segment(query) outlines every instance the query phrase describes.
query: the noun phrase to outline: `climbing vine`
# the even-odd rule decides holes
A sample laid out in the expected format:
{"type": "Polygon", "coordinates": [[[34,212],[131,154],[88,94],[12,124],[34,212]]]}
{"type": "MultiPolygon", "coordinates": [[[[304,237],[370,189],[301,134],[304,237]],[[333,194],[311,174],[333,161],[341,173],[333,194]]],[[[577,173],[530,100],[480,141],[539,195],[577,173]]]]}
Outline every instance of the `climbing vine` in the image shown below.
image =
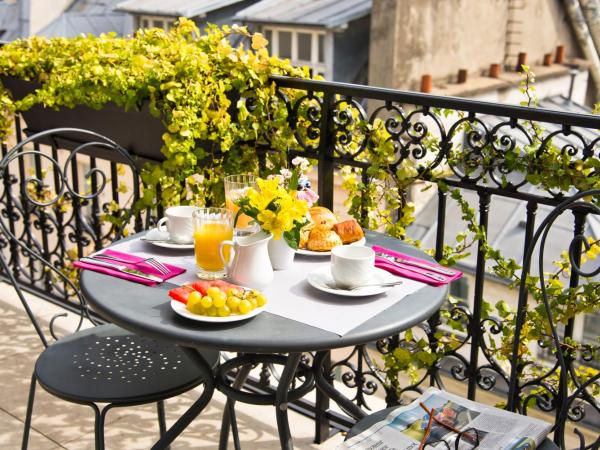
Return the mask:
{"type": "MultiPolygon", "coordinates": [[[[306,91],[276,88],[268,79],[273,73],[308,78],[308,68],[296,68],[287,61],[268,55],[265,38],[237,26],[209,27],[203,35],[190,20],[180,19],[177,26],[168,32],[158,29],[141,30],[128,40],[109,34],[98,37],[54,38],[32,37],[7,44],[0,49],[0,74],[40,83],[37,90],[17,101],[4,89],[0,89],[0,132],[6,137],[14,114],[37,105],[58,109],[84,105],[101,110],[110,101],[128,110],[140,109],[147,102],[150,113],[161,120],[165,128],[162,150],[165,162],[145,166],[142,175],[144,189],[139,208],[176,204],[222,204],[222,179],[227,173],[258,172],[257,148],[268,146],[266,171],[276,172],[285,162],[288,149],[297,148],[299,138],[309,147],[318,141],[318,133],[314,133],[315,111],[321,97],[311,92],[309,102],[297,108],[295,129],[291,125],[289,106],[306,100],[306,91]],[[247,45],[232,45],[240,39],[247,45]]],[[[398,126],[402,119],[361,121],[350,103],[336,97],[338,113],[345,123],[355,122],[342,133],[349,155],[359,148],[364,137],[368,141],[356,159],[369,164],[364,173],[353,167],[341,167],[342,187],[348,195],[345,207],[368,229],[382,229],[393,236],[409,240],[407,229],[414,220],[416,207],[408,198],[407,191],[416,182],[426,182],[429,189],[438,188],[458,203],[465,229],[456,235],[453,243],[444,245],[441,262],[450,266],[467,257],[476,244],[481,247],[493,273],[518,287],[521,266],[490,245],[473,209],[457,189],[451,189],[444,181],[459,169],[462,176],[484,186],[497,168],[500,187],[511,188],[507,173],[520,173],[524,182],[548,192],[581,191],[600,187],[600,160],[589,148],[583,158],[577,156],[572,147],[558,147],[546,138],[540,124],[529,122],[511,124],[529,137],[524,145],[515,145],[509,137],[487,142],[474,120],[456,111],[434,109],[420,113],[455,119],[454,135],[466,135],[466,143],[449,140],[450,148],[440,148],[440,139],[418,126],[409,131],[398,126]],[[428,168],[421,158],[410,158],[412,141],[433,160],[445,160],[428,168]],[[406,147],[398,148],[398,134],[408,135],[406,147]]],[[[407,373],[415,383],[421,373],[461,346],[467,325],[465,312],[452,298],[450,311],[441,311],[442,326],[435,334],[435,345],[411,330],[385,355],[385,372],[391,385],[401,391],[397,375],[407,373]]],[[[591,279],[577,288],[566,288],[564,276],[570,268],[565,254],[546,278],[554,315],[562,325],[578,315],[600,311],[600,285],[591,279]]],[[[489,356],[505,366],[510,355],[516,313],[505,300],[492,304],[484,300],[481,319],[495,316],[503,323],[498,334],[488,342],[489,356]]],[[[549,336],[540,304],[541,293],[536,276],[526,280],[532,306],[528,311],[524,331],[527,341],[548,343],[549,336]]],[[[525,65],[521,88],[526,106],[536,107],[534,75],[525,65]]],[[[600,358],[599,346],[568,341],[567,353],[586,355],[587,360],[600,358]]],[[[546,369],[536,362],[527,344],[520,355],[528,369],[524,376],[537,377],[546,369]]],[[[599,242],[590,240],[583,253],[588,260],[596,259],[600,251],[599,242]]],[[[598,372],[584,364],[575,368],[584,381],[598,372]]],[[[104,220],[115,222],[119,216],[116,204],[104,220]]],[[[600,395],[600,386],[594,385],[594,395],[600,395]]],[[[556,383],[555,374],[547,381],[556,383]]]]}

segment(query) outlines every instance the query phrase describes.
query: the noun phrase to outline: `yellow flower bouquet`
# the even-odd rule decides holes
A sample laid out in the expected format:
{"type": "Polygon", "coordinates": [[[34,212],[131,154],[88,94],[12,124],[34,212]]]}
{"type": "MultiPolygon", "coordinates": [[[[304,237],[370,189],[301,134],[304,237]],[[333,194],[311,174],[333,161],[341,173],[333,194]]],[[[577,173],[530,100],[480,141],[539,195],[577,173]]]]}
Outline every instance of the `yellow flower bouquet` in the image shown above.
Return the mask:
{"type": "Polygon", "coordinates": [[[249,188],[244,196],[236,202],[240,209],[236,215],[235,221],[242,214],[249,216],[265,231],[271,233],[276,240],[283,238],[291,248],[297,249],[300,237],[300,230],[307,222],[308,203],[304,200],[297,198],[296,190],[286,190],[277,179],[263,179],[257,178],[257,189],[249,188]]]}

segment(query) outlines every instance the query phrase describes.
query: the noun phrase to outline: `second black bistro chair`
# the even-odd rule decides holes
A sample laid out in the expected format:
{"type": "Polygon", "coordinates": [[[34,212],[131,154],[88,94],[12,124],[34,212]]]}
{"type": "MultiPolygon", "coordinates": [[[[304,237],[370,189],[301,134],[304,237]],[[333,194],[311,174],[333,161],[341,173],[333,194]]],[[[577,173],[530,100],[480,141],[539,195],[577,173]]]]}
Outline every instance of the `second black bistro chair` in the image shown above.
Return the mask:
{"type": "Polygon", "coordinates": [[[157,402],[159,431],[162,437],[166,432],[163,400],[176,396],[204,383],[204,391],[196,403],[196,412],[206,407],[214,391],[212,369],[218,364],[219,352],[197,352],[134,335],[112,324],[99,324],[90,313],[74,281],[66,275],[65,262],[70,251],[69,246],[77,247],[79,257],[87,244],[99,249],[109,236],[120,237],[126,224],[134,221],[137,229],[141,228],[141,219],[132,212],[133,208],[126,208],[119,225],[113,225],[109,231],[99,223],[100,214],[110,212],[105,205],[118,203],[119,182],[123,179],[125,169],[131,172],[131,189],[133,200],[139,198],[139,176],[136,164],[127,151],[107,138],[89,131],[63,128],[38,133],[22,141],[4,154],[0,164],[2,196],[5,207],[0,218],[0,260],[3,276],[11,282],[45,349],[37,359],[31,381],[22,448],[27,449],[36,387],[38,383],[48,392],[64,400],[90,406],[95,413],[95,449],[104,449],[104,423],[107,412],[113,408],[157,402]],[[56,319],[68,314],[58,314],[49,322],[49,334],[57,341],[50,344],[42,326],[33,313],[24,294],[25,290],[63,301],[78,316],[75,332],[57,339],[56,319]],[[86,319],[96,326],[82,329],[86,319]]]}
{"type": "MultiPolygon", "coordinates": [[[[555,423],[549,437],[540,445],[539,450],[567,450],[566,431],[568,420],[579,421],[589,412],[600,413],[600,404],[592,392],[592,387],[600,381],[600,372],[586,379],[580,378],[576,369],[577,362],[569,344],[564,341],[572,337],[558,332],[546,286],[547,281],[544,269],[544,249],[552,226],[563,213],[572,212],[575,224],[575,234],[570,244],[563,249],[568,250],[571,269],[568,285],[577,293],[577,286],[584,286],[586,280],[600,275],[600,267],[587,271],[580,267],[583,250],[590,245],[583,235],[586,217],[592,215],[600,217],[600,190],[591,190],[574,195],[556,206],[538,227],[525,252],[522,271],[510,373],[501,374],[509,386],[507,409],[525,414],[530,403],[534,402],[541,409],[555,414],[555,423]],[[529,267],[537,262],[542,297],[539,305],[546,319],[542,325],[546,331],[542,346],[547,347],[558,360],[553,366],[543,366],[542,374],[533,380],[520,381],[520,376],[527,367],[518,361],[517,353],[522,343],[522,334],[527,312],[528,290],[526,283],[529,267]]],[[[342,397],[337,399],[341,407],[358,421],[347,434],[346,440],[355,436],[385,418],[396,406],[367,415],[349,400],[342,397]]],[[[574,427],[574,436],[579,442],[579,450],[596,450],[600,448],[600,436],[587,443],[582,432],[574,427]]],[[[587,345],[581,353],[584,363],[592,360],[596,350],[587,345]]],[[[316,376],[324,378],[322,371],[317,371],[316,376]]],[[[565,329],[573,328],[571,323],[565,329]]]]}

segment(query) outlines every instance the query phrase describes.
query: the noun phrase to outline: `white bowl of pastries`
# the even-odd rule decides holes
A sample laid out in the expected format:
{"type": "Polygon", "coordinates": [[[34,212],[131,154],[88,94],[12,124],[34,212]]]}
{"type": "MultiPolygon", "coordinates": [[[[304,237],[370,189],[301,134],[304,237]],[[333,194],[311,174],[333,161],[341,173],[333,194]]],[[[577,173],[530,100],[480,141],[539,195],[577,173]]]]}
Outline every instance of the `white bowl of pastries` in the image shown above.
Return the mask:
{"type": "Polygon", "coordinates": [[[363,245],[365,241],[364,233],[358,222],[354,219],[339,221],[332,211],[324,207],[318,206],[309,208],[310,222],[301,229],[298,254],[311,255],[330,255],[331,250],[335,247],[343,245],[363,245]]]}

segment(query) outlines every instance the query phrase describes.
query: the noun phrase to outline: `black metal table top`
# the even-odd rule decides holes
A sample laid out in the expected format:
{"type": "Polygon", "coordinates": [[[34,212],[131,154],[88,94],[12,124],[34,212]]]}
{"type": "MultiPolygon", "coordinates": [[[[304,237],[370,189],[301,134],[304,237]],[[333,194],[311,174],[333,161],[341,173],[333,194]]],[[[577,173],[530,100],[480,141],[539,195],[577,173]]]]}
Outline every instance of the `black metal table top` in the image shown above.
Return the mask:
{"type": "MultiPolygon", "coordinates": [[[[248,320],[221,324],[194,322],[179,316],[172,310],[167,291],[175,286],[168,283],[150,287],[91,271],[83,271],[80,279],[81,289],[86,300],[95,311],[106,319],[139,335],[151,337],[187,347],[210,348],[225,351],[257,353],[282,353],[326,350],[366,343],[401,332],[428,318],[440,308],[448,292],[448,287],[427,286],[409,295],[379,314],[360,325],[343,336],[266,312],[248,320]]],[[[425,259],[434,260],[423,252],[396,239],[375,232],[367,232],[367,245],[379,245],[425,259]]]]}

